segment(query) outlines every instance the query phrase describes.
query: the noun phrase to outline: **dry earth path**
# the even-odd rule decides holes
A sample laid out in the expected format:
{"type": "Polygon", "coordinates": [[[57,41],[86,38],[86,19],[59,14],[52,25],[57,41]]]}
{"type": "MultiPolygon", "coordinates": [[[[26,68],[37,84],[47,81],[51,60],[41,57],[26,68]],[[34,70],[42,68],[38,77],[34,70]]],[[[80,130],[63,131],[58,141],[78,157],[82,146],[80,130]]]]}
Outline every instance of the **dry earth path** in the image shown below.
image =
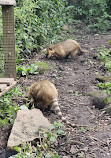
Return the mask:
{"type": "MultiPolygon", "coordinates": [[[[28,86],[39,79],[47,79],[55,84],[59,92],[59,101],[63,115],[69,120],[73,123],[79,124],[83,124],[87,125],[87,128],[77,128],[73,129],[69,127],[67,129],[68,133],[68,137],[64,139],[59,142],[56,150],[61,154],[72,158],[78,157],[91,158],[111,158],[111,117],[107,114],[103,114],[101,110],[96,109],[92,104],[91,98],[88,93],[91,91],[91,87],[95,86],[99,83],[94,79],[99,75],[104,75],[105,73],[101,66],[100,62],[93,58],[93,54],[97,53],[97,48],[105,45],[108,49],[110,46],[108,43],[109,40],[111,40],[111,32],[101,35],[96,34],[86,35],[80,34],[82,35],[76,35],[76,39],[80,42],[83,48],[88,49],[89,53],[79,56],[75,57],[75,59],[53,60],[44,59],[43,55],[39,54],[36,55],[36,61],[40,61],[47,62],[51,67],[51,69],[47,71],[43,75],[29,76],[25,79],[21,79],[22,86],[28,86]],[[64,140],[65,139],[65,143],[64,140]]],[[[45,114],[51,121],[58,120],[55,114],[49,112],[48,114],[45,114]]]]}
{"type": "MultiPolygon", "coordinates": [[[[105,45],[108,49],[110,46],[107,41],[111,40],[111,31],[106,34],[100,35],[96,34],[84,35],[83,34],[75,35],[77,40],[81,45],[81,46],[89,51],[88,53],[80,56],[76,56],[75,59],[53,60],[49,60],[43,57],[43,54],[39,53],[34,58],[29,60],[29,63],[40,61],[47,62],[51,68],[44,73],[46,74],[32,75],[28,75],[27,78],[21,78],[19,83],[21,87],[27,87],[36,81],[40,79],[47,79],[54,83],[57,88],[59,92],[59,101],[63,115],[67,117],[67,119],[76,124],[83,124],[87,125],[87,128],[72,128],[66,126],[67,136],[60,139],[55,147],[59,154],[63,155],[63,158],[111,158],[111,117],[107,114],[102,113],[102,111],[95,108],[92,104],[91,98],[88,93],[91,91],[91,87],[95,86],[99,83],[94,79],[99,75],[104,75],[104,71],[101,67],[101,65],[98,60],[94,59],[93,56],[94,53],[97,53],[97,48],[105,45]]],[[[55,114],[49,112],[44,114],[51,122],[59,120],[55,114]]],[[[22,104],[22,100],[18,101],[22,104]]],[[[73,35],[72,38],[76,38],[73,35]]]]}

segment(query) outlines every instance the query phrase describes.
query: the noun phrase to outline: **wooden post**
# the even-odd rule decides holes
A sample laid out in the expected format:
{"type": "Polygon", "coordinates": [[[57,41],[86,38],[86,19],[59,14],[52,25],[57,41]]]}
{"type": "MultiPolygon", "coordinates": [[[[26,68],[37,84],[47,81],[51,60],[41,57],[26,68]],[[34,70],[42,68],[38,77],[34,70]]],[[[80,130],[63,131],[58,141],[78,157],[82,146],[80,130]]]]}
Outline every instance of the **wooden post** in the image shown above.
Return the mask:
{"type": "Polygon", "coordinates": [[[2,7],[2,11],[3,27],[3,40],[4,56],[4,61],[5,73],[5,77],[12,78],[14,78],[16,81],[16,60],[15,45],[15,32],[14,27],[15,29],[14,18],[14,6],[12,5],[3,5],[2,7]]]}

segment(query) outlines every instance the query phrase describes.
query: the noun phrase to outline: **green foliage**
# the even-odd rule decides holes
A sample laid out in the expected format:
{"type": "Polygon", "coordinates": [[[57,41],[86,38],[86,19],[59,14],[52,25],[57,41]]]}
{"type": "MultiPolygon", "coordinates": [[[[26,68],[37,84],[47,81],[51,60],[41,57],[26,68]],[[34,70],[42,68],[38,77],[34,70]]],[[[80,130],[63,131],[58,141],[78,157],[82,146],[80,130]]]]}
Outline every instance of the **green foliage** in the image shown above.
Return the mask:
{"type": "Polygon", "coordinates": [[[84,21],[86,25],[92,30],[96,32],[103,32],[110,28],[110,21],[111,17],[107,11],[108,7],[109,7],[110,11],[111,10],[111,6],[108,6],[108,5],[107,0],[80,0],[82,1],[75,0],[73,3],[74,7],[73,11],[74,15],[74,19],[76,20],[80,20],[81,19],[83,23],[84,21]]]}
{"type": "Polygon", "coordinates": [[[16,66],[17,74],[18,75],[26,76],[28,70],[29,69],[25,67],[27,66],[22,65],[24,66],[17,66],[19,65],[16,66]]]}
{"type": "Polygon", "coordinates": [[[11,126],[14,122],[16,111],[19,109],[17,105],[13,106],[11,105],[13,104],[11,98],[16,96],[18,95],[22,95],[21,91],[20,93],[20,88],[19,90],[17,87],[8,92],[0,98],[0,126],[7,125],[11,124],[11,126]]]}
{"type": "Polygon", "coordinates": [[[101,83],[98,83],[98,86],[102,89],[107,93],[107,103],[111,102],[111,97],[110,99],[111,91],[111,82],[107,82],[103,83],[99,82],[101,83]]]}
{"type": "Polygon", "coordinates": [[[37,141],[37,146],[32,146],[31,143],[22,143],[21,147],[15,147],[14,149],[18,152],[17,155],[12,156],[9,158],[34,158],[32,157],[41,158],[61,158],[53,148],[54,148],[54,144],[57,140],[57,138],[61,136],[66,135],[66,134],[62,128],[63,127],[65,126],[61,123],[54,122],[54,125],[52,125],[50,130],[46,129],[40,129],[39,132],[39,137],[40,141],[38,143],[37,141]]]}
{"type": "Polygon", "coordinates": [[[45,62],[37,62],[36,64],[38,67],[38,71],[40,74],[44,74],[46,70],[47,70],[51,67],[45,62]]]}
{"type": "Polygon", "coordinates": [[[38,66],[37,66],[33,64],[31,64],[28,68],[29,74],[38,74],[37,69],[38,71],[38,66]]]}
{"type": "Polygon", "coordinates": [[[18,66],[19,65],[16,66],[17,70],[17,72],[18,76],[22,75],[20,76],[26,76],[28,74],[26,73],[33,74],[38,74],[38,70],[37,72],[38,66],[36,66],[33,64],[29,65],[31,66],[26,67],[25,65],[21,66],[20,65],[18,66]]]}
{"type": "Polygon", "coordinates": [[[111,0],[105,0],[107,1],[107,7],[108,5],[107,9],[107,11],[111,16],[111,0]]]}
{"type": "Polygon", "coordinates": [[[46,71],[49,67],[49,65],[45,62],[38,62],[35,64],[39,67],[41,67],[45,69],[46,71]]]}
{"type": "MultiPolygon", "coordinates": [[[[97,56],[98,56],[98,59],[102,60],[101,64],[104,65],[107,69],[110,74],[111,70],[111,50],[110,49],[106,49],[103,45],[100,49],[99,47],[99,52],[97,56]]],[[[100,82],[99,84],[98,82],[98,86],[102,89],[107,93],[107,102],[109,103],[111,101],[110,97],[111,93],[111,82],[107,82],[103,83],[100,82]]]]}
{"type": "Polygon", "coordinates": [[[99,51],[98,49],[99,52],[97,56],[98,56],[98,59],[102,60],[101,64],[105,66],[108,70],[110,73],[111,71],[111,50],[110,49],[106,49],[103,45],[100,49],[99,47],[99,51]]]}
{"type": "Polygon", "coordinates": [[[43,62],[37,62],[37,63],[29,65],[29,66],[22,65],[21,67],[21,65],[17,65],[16,67],[18,76],[26,76],[28,74],[34,75],[37,74],[41,73],[39,74],[43,73],[42,74],[49,68],[49,65],[47,63],[43,62]]]}
{"type": "Polygon", "coordinates": [[[69,19],[69,15],[67,14],[66,10],[69,10],[68,7],[65,7],[66,2],[63,0],[26,0],[22,1],[18,1],[18,5],[19,6],[15,7],[15,14],[16,34],[16,43],[19,47],[21,51],[25,50],[33,50],[34,48],[39,49],[39,46],[44,43],[49,42],[53,39],[56,34],[59,34],[64,23],[69,19]]]}
{"type": "Polygon", "coordinates": [[[103,83],[99,83],[99,87],[106,90],[106,92],[110,92],[111,94],[111,82],[107,82],[103,83]]]}

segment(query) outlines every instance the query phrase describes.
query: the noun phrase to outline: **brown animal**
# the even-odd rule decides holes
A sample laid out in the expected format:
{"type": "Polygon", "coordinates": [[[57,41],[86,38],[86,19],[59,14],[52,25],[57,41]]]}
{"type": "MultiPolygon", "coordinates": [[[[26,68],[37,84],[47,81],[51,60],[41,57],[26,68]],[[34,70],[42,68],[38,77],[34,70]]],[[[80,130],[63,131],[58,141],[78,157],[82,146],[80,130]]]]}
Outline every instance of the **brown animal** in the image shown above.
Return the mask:
{"type": "Polygon", "coordinates": [[[71,55],[73,59],[79,52],[79,51],[83,53],[85,53],[88,51],[81,49],[81,48],[79,44],[74,40],[70,39],[67,40],[60,43],[55,44],[48,48],[47,51],[46,57],[48,58],[53,57],[61,58],[65,57],[69,57],[67,56],[71,55]]]}
{"type": "Polygon", "coordinates": [[[34,103],[34,106],[37,108],[41,109],[43,111],[48,108],[50,109],[51,108],[55,111],[62,121],[69,125],[73,127],[78,126],[74,124],[72,124],[63,117],[59,106],[58,103],[58,92],[54,84],[50,82],[47,80],[41,80],[37,82],[34,83],[34,85],[33,83],[29,89],[28,96],[28,97],[31,101],[32,98],[32,103],[34,103]]]}

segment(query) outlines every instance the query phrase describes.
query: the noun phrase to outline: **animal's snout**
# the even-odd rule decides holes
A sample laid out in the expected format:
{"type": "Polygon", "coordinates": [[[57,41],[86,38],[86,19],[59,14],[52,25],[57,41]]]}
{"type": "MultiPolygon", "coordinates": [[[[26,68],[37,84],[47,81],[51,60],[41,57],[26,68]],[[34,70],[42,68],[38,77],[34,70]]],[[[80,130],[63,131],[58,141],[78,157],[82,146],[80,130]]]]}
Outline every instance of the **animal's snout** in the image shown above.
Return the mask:
{"type": "Polygon", "coordinates": [[[52,57],[51,56],[50,54],[46,53],[45,57],[48,58],[52,57]]]}

